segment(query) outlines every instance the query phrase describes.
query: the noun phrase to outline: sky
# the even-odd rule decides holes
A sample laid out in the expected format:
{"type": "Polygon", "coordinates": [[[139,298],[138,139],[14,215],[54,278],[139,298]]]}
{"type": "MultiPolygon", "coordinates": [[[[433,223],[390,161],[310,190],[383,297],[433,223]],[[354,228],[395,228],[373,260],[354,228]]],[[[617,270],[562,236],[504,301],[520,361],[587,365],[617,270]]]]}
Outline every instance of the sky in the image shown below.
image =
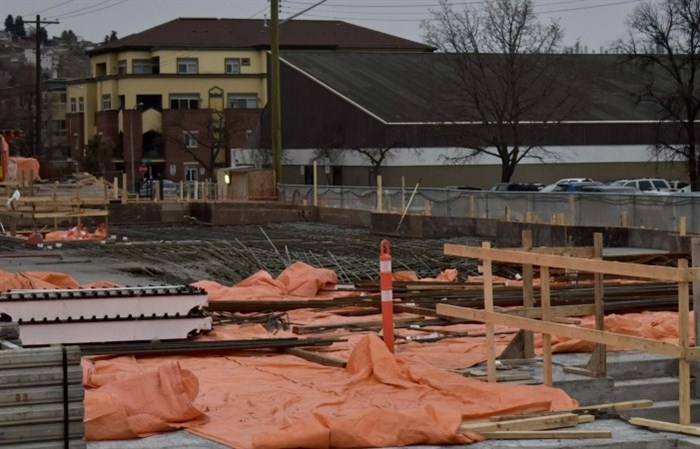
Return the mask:
{"type": "MultiPolygon", "coordinates": [[[[269,16],[269,0],[0,0],[0,18],[4,22],[7,15],[22,16],[25,22],[35,22],[38,14],[42,21],[57,21],[61,23],[46,25],[49,36],[60,35],[61,31],[71,29],[77,35],[94,42],[99,42],[114,29],[119,37],[124,37],[180,17],[254,18],[262,19],[269,16]]],[[[565,32],[564,45],[573,45],[577,40],[591,52],[597,52],[625,33],[625,19],[642,0],[534,0],[536,12],[542,21],[547,22],[553,18],[559,20],[565,32]]],[[[311,20],[340,20],[416,41],[422,42],[421,20],[430,18],[430,9],[437,8],[438,0],[329,0],[298,17],[311,20]]],[[[315,4],[320,0],[280,0],[280,18],[284,19],[315,4]]],[[[458,7],[465,3],[478,7],[490,0],[449,0],[458,7]]]]}

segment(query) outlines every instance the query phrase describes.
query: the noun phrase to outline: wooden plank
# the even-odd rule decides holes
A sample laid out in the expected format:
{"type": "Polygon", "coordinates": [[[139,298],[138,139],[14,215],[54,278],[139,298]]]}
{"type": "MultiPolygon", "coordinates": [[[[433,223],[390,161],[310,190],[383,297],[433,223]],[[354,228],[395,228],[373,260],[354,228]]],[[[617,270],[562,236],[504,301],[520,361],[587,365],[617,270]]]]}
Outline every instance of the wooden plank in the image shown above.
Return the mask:
{"type": "Polygon", "coordinates": [[[641,408],[645,408],[653,406],[653,400],[644,399],[642,400],[638,400],[624,401],[612,403],[608,403],[586,406],[575,409],[575,412],[587,412],[610,413],[615,413],[621,411],[641,408]]]}
{"type": "Polygon", "coordinates": [[[594,257],[594,248],[592,247],[528,247],[523,241],[523,246],[520,248],[500,248],[504,250],[519,251],[535,254],[541,254],[556,255],[574,257],[579,257],[590,258],[594,257]]]}
{"type": "Polygon", "coordinates": [[[451,244],[444,244],[444,253],[448,255],[465,257],[484,260],[489,259],[494,261],[507,262],[517,264],[528,264],[561,268],[581,271],[639,278],[669,281],[687,281],[700,280],[700,268],[689,268],[684,270],[679,268],[647,265],[641,264],[590,259],[565,256],[534,254],[522,251],[512,251],[499,249],[475,247],[451,244]]]}
{"type": "Polygon", "coordinates": [[[82,217],[105,216],[109,215],[109,210],[88,210],[84,209],[80,212],[48,212],[30,213],[24,212],[14,213],[21,218],[31,218],[35,219],[52,218],[65,218],[82,217]]]}
{"type": "MultiPolygon", "coordinates": [[[[382,319],[377,319],[375,320],[369,320],[329,324],[311,325],[295,325],[291,327],[294,334],[304,334],[320,332],[333,329],[357,327],[362,328],[378,328],[382,326],[382,319]]],[[[406,323],[419,322],[423,320],[424,316],[416,316],[412,317],[402,317],[394,318],[394,323],[406,323]]]]}
{"type": "MultiPolygon", "coordinates": [[[[491,323],[486,323],[485,327],[487,351],[487,377],[489,382],[497,382],[496,367],[496,356],[497,358],[494,330],[494,325],[491,323]]],[[[492,267],[492,263],[489,259],[482,261],[483,271],[484,310],[492,312],[494,309],[493,284],[492,267]]],[[[490,249],[490,242],[483,242],[482,247],[486,249],[490,249]]]]}
{"type": "Polygon", "coordinates": [[[293,355],[315,363],[317,363],[326,366],[345,368],[347,364],[346,361],[339,359],[327,356],[321,353],[307,350],[297,347],[290,348],[285,348],[284,351],[287,354],[293,355]]]}
{"type": "MultiPolygon", "coordinates": [[[[534,281],[533,266],[530,264],[522,264],[523,280],[523,306],[529,308],[534,306],[534,281]]],[[[534,347],[534,334],[529,331],[523,331],[522,338],[522,358],[531,358],[535,356],[534,347]]],[[[521,238],[521,242],[524,249],[528,250],[532,248],[533,244],[533,236],[531,228],[522,231],[521,238]]]]}
{"type": "Polygon", "coordinates": [[[700,436],[700,427],[667,422],[648,419],[646,418],[634,417],[629,420],[629,424],[650,428],[656,430],[678,433],[700,436]]]}
{"type": "MultiPolygon", "coordinates": [[[[549,267],[545,266],[542,266],[540,272],[540,277],[541,285],[540,290],[542,314],[542,320],[546,322],[551,320],[551,315],[550,308],[551,304],[549,267]]],[[[548,386],[553,386],[552,355],[551,334],[545,333],[542,336],[543,362],[543,383],[548,386]]]]}
{"type": "Polygon", "coordinates": [[[555,323],[548,323],[537,320],[474,309],[444,304],[437,304],[436,309],[439,315],[449,316],[486,322],[550,334],[610,345],[621,346],[646,352],[679,357],[681,352],[678,346],[668,343],[650,339],[611,332],[607,332],[555,323]]]}
{"type": "MultiPolygon", "coordinates": [[[[595,324],[597,330],[604,331],[604,277],[603,273],[594,273],[594,306],[595,324]]],[[[587,367],[595,377],[604,377],[607,372],[607,350],[605,345],[597,344],[592,354],[587,367]]],[[[603,256],[603,237],[602,233],[594,233],[594,256],[596,260],[602,260],[603,256]]]]}
{"type": "MultiPolygon", "coordinates": [[[[684,357],[680,357],[678,362],[679,364],[679,424],[684,425],[689,425],[691,421],[691,396],[690,361],[684,357]]],[[[679,346],[682,354],[685,354],[686,350],[690,345],[689,332],[689,289],[690,285],[687,281],[678,283],[678,316],[679,346]]],[[[679,259],[677,263],[680,269],[686,269],[689,262],[685,259],[679,259]]]]}
{"type": "Polygon", "coordinates": [[[612,431],[606,431],[594,430],[588,431],[506,431],[485,432],[479,433],[487,439],[498,439],[502,440],[523,439],[581,439],[608,438],[612,438],[612,431]]]}
{"type": "Polygon", "coordinates": [[[579,422],[579,415],[572,413],[563,413],[554,415],[518,419],[496,422],[465,422],[460,426],[460,430],[471,430],[479,433],[506,430],[510,431],[517,430],[545,430],[576,426],[579,422]]]}

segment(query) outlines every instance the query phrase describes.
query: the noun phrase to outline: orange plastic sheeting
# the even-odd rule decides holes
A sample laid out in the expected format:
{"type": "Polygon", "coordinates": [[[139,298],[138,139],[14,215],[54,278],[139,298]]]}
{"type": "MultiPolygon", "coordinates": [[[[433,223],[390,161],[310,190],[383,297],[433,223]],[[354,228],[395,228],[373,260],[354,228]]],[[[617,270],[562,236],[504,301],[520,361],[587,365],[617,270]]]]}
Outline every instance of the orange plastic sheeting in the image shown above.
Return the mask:
{"type": "MultiPolygon", "coordinates": [[[[426,365],[408,363],[395,359],[375,333],[361,337],[351,355],[346,369],[326,367],[287,355],[260,357],[210,356],[180,356],[175,358],[181,367],[195,374],[199,381],[200,393],[194,405],[206,412],[210,421],[188,428],[190,432],[239,449],[291,448],[368,447],[403,446],[414,444],[461,444],[480,440],[479,436],[458,431],[461,421],[502,414],[523,413],[567,409],[578,406],[576,402],[560,390],[544,386],[488,384],[426,365]]],[[[140,358],[139,363],[146,367],[158,366],[174,358],[140,358]]],[[[144,394],[140,388],[132,392],[120,391],[122,402],[131,401],[135,395],[144,394]]],[[[160,402],[149,396],[154,404],[160,402]]]]}
{"type": "Polygon", "coordinates": [[[46,241],[84,240],[101,240],[107,237],[106,229],[104,224],[100,222],[94,232],[90,232],[82,223],[75,226],[67,231],[54,231],[48,232],[44,235],[43,240],[46,241]]]}
{"type": "MultiPolygon", "coordinates": [[[[638,313],[616,314],[607,315],[604,321],[606,331],[641,337],[677,344],[679,336],[678,331],[678,312],[645,311],[638,313]]],[[[595,343],[556,336],[552,336],[552,352],[590,352],[595,347],[595,343]]],[[[593,316],[582,317],[581,327],[595,328],[595,320],[593,316]]],[[[690,338],[694,343],[694,326],[690,325],[690,338]]],[[[628,350],[630,348],[608,347],[610,351],[628,350]]],[[[536,344],[541,345],[541,334],[536,334],[536,344]]],[[[694,322],[694,315],[691,310],[689,318],[690,322],[694,322]]]]}
{"type": "Polygon", "coordinates": [[[192,404],[198,393],[198,380],[191,372],[184,370],[175,362],[164,363],[153,369],[147,370],[135,363],[131,363],[123,358],[113,360],[96,362],[93,366],[86,366],[87,362],[83,362],[84,382],[86,389],[84,401],[85,411],[85,435],[87,440],[102,440],[129,439],[146,436],[155,433],[180,429],[206,422],[207,416],[192,404]]]}
{"type": "Polygon", "coordinates": [[[0,291],[6,292],[12,289],[32,289],[55,288],[79,288],[81,285],[70,276],[66,274],[54,272],[21,272],[13,273],[4,271],[0,271],[0,291]]]}
{"type": "Polygon", "coordinates": [[[268,272],[261,270],[233,286],[225,286],[214,281],[204,280],[191,284],[207,291],[209,301],[226,300],[247,300],[262,299],[266,300],[281,299],[324,299],[356,293],[349,293],[330,291],[321,291],[334,289],[337,283],[337,274],[332,270],[312,267],[302,262],[297,261],[288,267],[275,280],[268,272]]]}
{"type": "Polygon", "coordinates": [[[455,269],[446,269],[434,278],[419,278],[416,272],[410,270],[394,271],[392,274],[392,279],[397,282],[420,282],[422,281],[427,282],[431,281],[446,282],[453,282],[457,280],[458,276],[458,271],[455,269]]]}
{"type": "Polygon", "coordinates": [[[99,288],[109,288],[120,287],[120,285],[107,281],[98,281],[81,285],[72,277],[68,274],[55,272],[16,272],[14,273],[0,270],[0,292],[6,292],[12,289],[56,289],[99,288]]]}
{"type": "Polygon", "coordinates": [[[31,179],[35,180],[40,180],[39,171],[40,166],[38,160],[33,158],[19,157],[8,157],[7,178],[9,180],[18,180],[22,179],[27,182],[31,179]]]}

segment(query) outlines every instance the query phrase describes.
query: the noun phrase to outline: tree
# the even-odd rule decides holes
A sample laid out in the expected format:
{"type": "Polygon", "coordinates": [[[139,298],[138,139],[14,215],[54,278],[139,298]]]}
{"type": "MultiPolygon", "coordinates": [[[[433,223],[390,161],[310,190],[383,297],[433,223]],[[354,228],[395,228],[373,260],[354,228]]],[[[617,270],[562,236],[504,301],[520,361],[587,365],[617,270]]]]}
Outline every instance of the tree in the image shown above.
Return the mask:
{"type": "Polygon", "coordinates": [[[373,185],[377,178],[381,173],[381,166],[386,161],[394,158],[394,154],[392,154],[393,146],[386,146],[388,147],[368,148],[353,148],[352,151],[356,152],[364,159],[370,163],[369,181],[369,185],[373,185]]]}
{"type": "Polygon", "coordinates": [[[14,17],[10,14],[9,13],[5,20],[4,24],[5,26],[4,30],[9,33],[13,34],[14,26],[14,17]]]}
{"type": "Polygon", "coordinates": [[[224,154],[229,145],[230,135],[233,131],[233,125],[227,122],[225,112],[217,109],[209,109],[197,111],[202,113],[200,117],[207,116],[202,118],[193,126],[185,126],[185,116],[194,111],[189,110],[173,111],[172,118],[167,125],[165,136],[168,141],[175,143],[183,151],[189,155],[205,169],[207,177],[214,178],[217,163],[224,154]]]}
{"type": "Polygon", "coordinates": [[[643,76],[643,86],[637,93],[638,101],[654,105],[659,113],[659,138],[652,150],[657,159],[685,161],[692,191],[700,190],[700,149],[695,124],[700,112],[700,16],[700,0],[663,0],[655,3],[643,3],[637,6],[627,21],[627,37],[618,41],[618,50],[627,56],[628,61],[633,62],[643,76]]]}
{"type": "Polygon", "coordinates": [[[25,28],[25,24],[22,17],[18,15],[15,19],[15,21],[12,33],[15,36],[22,39],[26,39],[27,36],[25,28]]]}
{"type": "Polygon", "coordinates": [[[455,11],[447,0],[440,0],[438,10],[431,10],[432,20],[423,22],[424,40],[442,52],[457,53],[453,59],[456,91],[442,101],[464,104],[459,117],[445,117],[453,121],[470,121],[480,124],[471,135],[463,135],[460,144],[464,149],[444,158],[453,163],[465,163],[481,155],[493,156],[501,162],[501,182],[509,182],[518,164],[527,157],[542,160],[551,155],[539,144],[547,133],[546,124],[561,121],[575,108],[577,103],[567,87],[571,81],[557,82],[559,78],[568,77],[560,72],[551,70],[563,33],[557,21],[546,24],[539,22],[535,14],[532,0],[491,0],[475,6],[465,5],[463,11],[455,11]],[[523,120],[538,120],[542,125],[536,130],[530,130],[526,141],[521,130],[523,120]]]}
{"type": "Polygon", "coordinates": [[[95,175],[99,175],[114,171],[114,166],[112,161],[115,148],[115,145],[110,138],[98,134],[88,141],[81,163],[83,170],[95,175]]]}
{"type": "Polygon", "coordinates": [[[105,36],[103,40],[103,44],[106,44],[118,40],[117,33],[116,31],[112,30],[110,34],[105,36]]]}

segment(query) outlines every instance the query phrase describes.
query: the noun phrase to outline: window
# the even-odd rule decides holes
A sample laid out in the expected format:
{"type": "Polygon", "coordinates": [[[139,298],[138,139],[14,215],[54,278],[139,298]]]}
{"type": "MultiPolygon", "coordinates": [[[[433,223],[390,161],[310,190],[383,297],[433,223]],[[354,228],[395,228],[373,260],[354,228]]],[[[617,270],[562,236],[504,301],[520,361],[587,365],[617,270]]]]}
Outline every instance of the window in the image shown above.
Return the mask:
{"type": "Polygon", "coordinates": [[[170,109],[198,109],[199,101],[199,94],[170,94],[170,109]]]}
{"type": "Polygon", "coordinates": [[[242,58],[241,61],[241,65],[244,66],[249,66],[251,65],[251,61],[250,58],[242,58]]]}
{"type": "Polygon", "coordinates": [[[139,59],[134,59],[132,62],[132,74],[159,74],[159,58],[154,58],[149,60],[139,59]]]}
{"type": "Polygon", "coordinates": [[[118,63],[118,73],[119,75],[123,75],[127,74],[127,61],[125,60],[119,60],[118,63]]]}
{"type": "Polygon", "coordinates": [[[225,61],[225,73],[228,74],[240,74],[241,72],[241,60],[238,58],[227,58],[225,61]]]}
{"type": "Polygon", "coordinates": [[[198,60],[195,58],[179,58],[177,61],[177,74],[198,74],[198,60]]]}
{"type": "Polygon", "coordinates": [[[254,109],[258,107],[258,101],[257,94],[228,94],[228,109],[254,109]]]}
{"type": "Polygon", "coordinates": [[[197,172],[197,165],[195,164],[185,164],[184,169],[185,181],[194,181],[198,179],[197,172]]]}
{"type": "Polygon", "coordinates": [[[84,112],[84,99],[83,97],[79,97],[78,100],[78,112],[84,112]]]}
{"type": "Polygon", "coordinates": [[[109,94],[105,94],[107,95],[102,95],[102,110],[105,111],[111,110],[112,105],[111,104],[111,95],[109,94]]]}
{"type": "Polygon", "coordinates": [[[71,113],[77,112],[76,111],[76,100],[75,98],[71,98],[70,100],[70,104],[69,109],[71,113]]]}
{"type": "Polygon", "coordinates": [[[183,131],[184,144],[186,148],[191,149],[196,149],[198,145],[197,137],[199,132],[195,131],[183,131]]]}

